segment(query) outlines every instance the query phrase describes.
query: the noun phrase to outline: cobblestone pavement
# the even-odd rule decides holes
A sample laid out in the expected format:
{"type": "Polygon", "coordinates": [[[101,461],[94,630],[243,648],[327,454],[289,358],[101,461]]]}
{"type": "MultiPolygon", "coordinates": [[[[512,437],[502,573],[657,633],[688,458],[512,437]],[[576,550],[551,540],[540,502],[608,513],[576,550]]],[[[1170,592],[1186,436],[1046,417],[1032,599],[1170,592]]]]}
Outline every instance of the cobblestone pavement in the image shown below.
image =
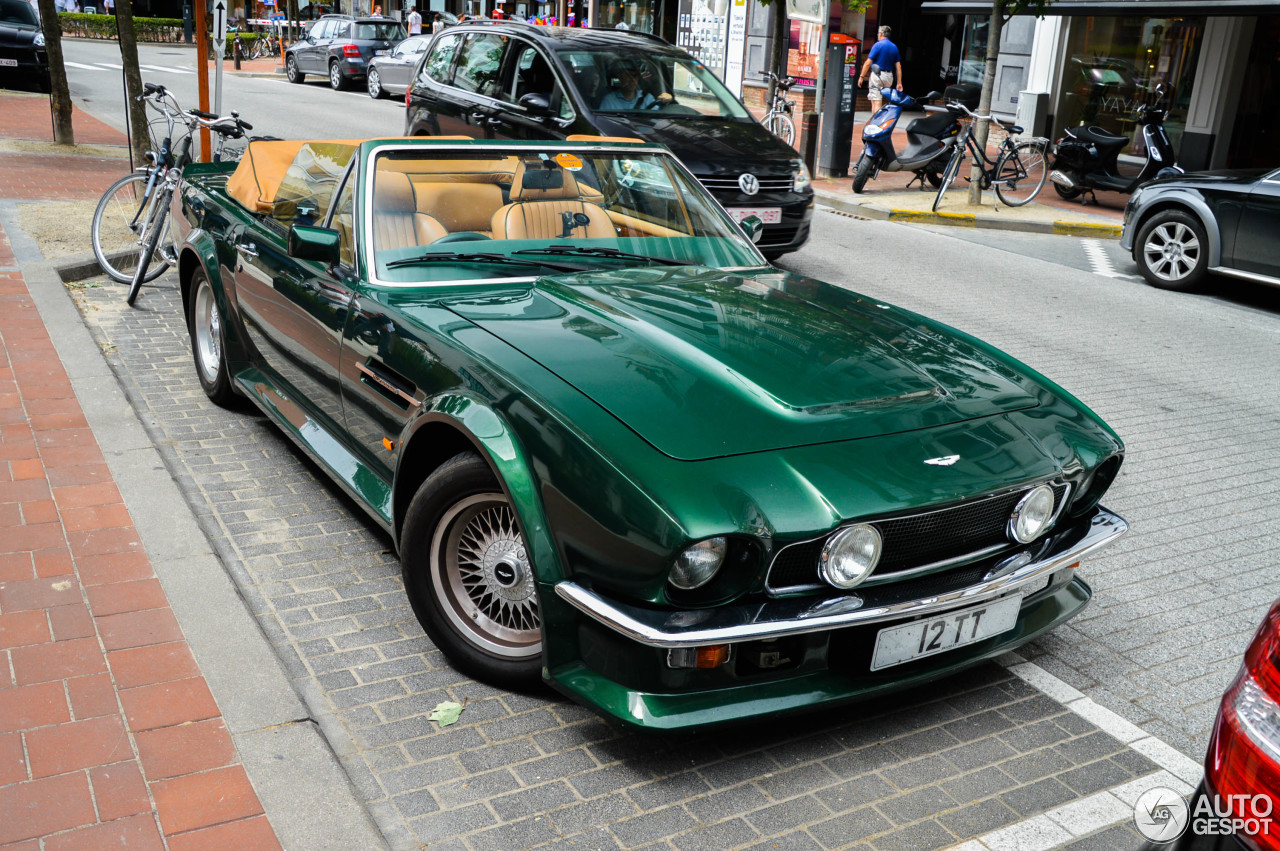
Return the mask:
{"type": "Polygon", "coordinates": [[[1083,571],[1095,590],[1094,603],[1078,617],[1019,653],[1197,761],[1203,758],[1217,705],[1266,609],[1280,593],[1279,519],[1275,445],[1280,438],[1280,402],[1273,391],[1280,359],[1280,300],[1258,299],[1258,310],[1211,298],[1165,292],[1140,283],[1077,272],[952,240],[940,243],[912,229],[861,221],[818,211],[811,240],[831,248],[785,257],[784,266],[829,281],[858,280],[860,290],[959,327],[1019,358],[1065,386],[1104,418],[1127,443],[1127,461],[1104,503],[1130,521],[1133,530],[1083,571]],[[930,258],[922,262],[917,240],[928,240],[930,258]],[[879,275],[863,273],[873,255],[879,275]]]}
{"type": "MultiPolygon", "coordinates": [[[[993,663],[916,693],[818,716],[693,737],[663,738],[620,732],[585,710],[549,694],[521,695],[498,691],[455,673],[423,635],[405,600],[390,543],[260,415],[218,409],[206,401],[195,378],[174,280],[169,276],[143,291],[136,310],[124,308],[122,287],[98,280],[72,289],[84,315],[243,594],[393,847],[505,849],[547,845],[589,849],[840,848],[942,848],[1157,770],[1153,763],[993,663]],[[467,702],[459,724],[440,730],[425,715],[444,698],[467,702]]],[[[1125,825],[1082,841],[1081,848],[1131,845],[1136,835],[1125,825]]]]}

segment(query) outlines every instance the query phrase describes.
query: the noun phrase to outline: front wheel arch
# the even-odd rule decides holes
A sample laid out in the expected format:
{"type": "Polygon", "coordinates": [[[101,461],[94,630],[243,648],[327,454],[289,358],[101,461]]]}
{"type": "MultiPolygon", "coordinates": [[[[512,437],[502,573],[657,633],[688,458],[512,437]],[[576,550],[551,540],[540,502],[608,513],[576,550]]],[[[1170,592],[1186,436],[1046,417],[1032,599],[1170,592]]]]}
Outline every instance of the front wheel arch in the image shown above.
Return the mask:
{"type": "Polygon", "coordinates": [[[1132,227],[1126,230],[1134,235],[1134,244],[1130,250],[1131,258],[1137,263],[1138,256],[1137,235],[1153,216],[1168,210],[1177,210],[1188,214],[1197,219],[1204,231],[1208,245],[1207,256],[1207,266],[1211,269],[1221,264],[1221,239],[1216,219],[1211,210],[1199,195],[1185,191],[1176,191],[1148,203],[1134,214],[1132,227]]]}

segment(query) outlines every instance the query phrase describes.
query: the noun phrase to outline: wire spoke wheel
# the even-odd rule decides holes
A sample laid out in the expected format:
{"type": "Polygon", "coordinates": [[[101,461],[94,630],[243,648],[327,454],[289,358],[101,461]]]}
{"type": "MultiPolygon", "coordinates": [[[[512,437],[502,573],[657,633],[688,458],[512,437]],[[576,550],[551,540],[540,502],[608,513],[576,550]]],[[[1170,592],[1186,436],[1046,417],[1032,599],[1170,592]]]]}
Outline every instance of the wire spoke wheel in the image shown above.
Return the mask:
{"type": "Polygon", "coordinates": [[[772,133],[789,146],[793,143],[795,135],[794,125],[790,118],[781,112],[774,112],[767,116],[765,127],[772,133]]]}
{"type": "Polygon", "coordinates": [[[965,156],[969,130],[967,127],[957,141],[950,160],[943,173],[932,207],[932,211],[936,212],[945,194],[957,175],[965,156]]]}
{"type": "MultiPolygon", "coordinates": [[[[94,255],[104,272],[121,283],[131,283],[137,266],[144,228],[149,217],[143,202],[148,177],[145,172],[135,172],[116,182],[103,195],[95,211],[91,225],[91,241],[94,255]]],[[[153,280],[165,271],[164,264],[148,270],[146,281],[153,280]]]]}
{"type": "Polygon", "coordinates": [[[1002,156],[996,168],[995,191],[1001,202],[1012,207],[1025,205],[1037,196],[1044,184],[1048,171],[1046,157],[1040,145],[1029,142],[1023,142],[1002,156]]]}
{"type": "Polygon", "coordinates": [[[450,507],[436,528],[430,551],[430,573],[435,592],[449,620],[473,644],[490,653],[509,657],[524,657],[540,648],[540,616],[532,567],[513,511],[502,493],[481,493],[462,499],[450,507]]]}

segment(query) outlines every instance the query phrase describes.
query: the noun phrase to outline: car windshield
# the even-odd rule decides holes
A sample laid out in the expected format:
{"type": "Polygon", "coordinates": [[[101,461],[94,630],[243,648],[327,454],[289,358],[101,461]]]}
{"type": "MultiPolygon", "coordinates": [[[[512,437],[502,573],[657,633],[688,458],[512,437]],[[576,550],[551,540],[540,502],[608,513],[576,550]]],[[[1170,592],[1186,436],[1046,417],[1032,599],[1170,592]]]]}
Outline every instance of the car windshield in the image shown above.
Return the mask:
{"type": "Polygon", "coordinates": [[[664,152],[550,147],[467,150],[418,146],[377,154],[368,196],[365,245],[372,247],[371,268],[378,283],[409,284],[530,277],[559,272],[644,265],[698,265],[725,268],[762,266],[761,258],[739,228],[695,180],[664,152]]]}
{"type": "Polygon", "coordinates": [[[364,22],[354,24],[352,38],[358,40],[372,40],[397,41],[404,38],[405,34],[398,23],[372,23],[364,22]]]}
{"type": "Polygon", "coordinates": [[[12,25],[27,26],[40,26],[39,20],[33,7],[27,0],[0,0],[0,23],[12,25]]]}
{"type": "Polygon", "coordinates": [[[647,52],[622,46],[608,49],[566,49],[559,52],[583,101],[594,111],[605,113],[658,113],[663,117],[694,117],[711,116],[749,120],[749,114],[716,77],[704,65],[688,55],[647,52]]]}

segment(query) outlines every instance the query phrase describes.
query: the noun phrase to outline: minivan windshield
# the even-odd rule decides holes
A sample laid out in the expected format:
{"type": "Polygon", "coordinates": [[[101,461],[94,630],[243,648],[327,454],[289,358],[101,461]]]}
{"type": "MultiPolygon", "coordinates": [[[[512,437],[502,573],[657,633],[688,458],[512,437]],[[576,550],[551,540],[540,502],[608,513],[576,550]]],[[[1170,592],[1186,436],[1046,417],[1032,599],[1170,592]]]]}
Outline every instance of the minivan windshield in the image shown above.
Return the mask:
{"type": "Polygon", "coordinates": [[[559,56],[569,71],[574,85],[587,106],[598,113],[658,113],[665,117],[697,117],[710,116],[748,120],[750,115],[706,66],[686,54],[654,53],[624,46],[586,50],[567,48],[559,51],[559,56]]]}
{"type": "Polygon", "coordinates": [[[372,172],[365,244],[372,248],[372,266],[379,283],[404,284],[531,277],[568,271],[605,270],[643,265],[736,268],[762,266],[760,257],[740,228],[666,152],[564,148],[553,143],[546,147],[466,149],[421,146],[395,149],[377,155],[372,172]]]}

